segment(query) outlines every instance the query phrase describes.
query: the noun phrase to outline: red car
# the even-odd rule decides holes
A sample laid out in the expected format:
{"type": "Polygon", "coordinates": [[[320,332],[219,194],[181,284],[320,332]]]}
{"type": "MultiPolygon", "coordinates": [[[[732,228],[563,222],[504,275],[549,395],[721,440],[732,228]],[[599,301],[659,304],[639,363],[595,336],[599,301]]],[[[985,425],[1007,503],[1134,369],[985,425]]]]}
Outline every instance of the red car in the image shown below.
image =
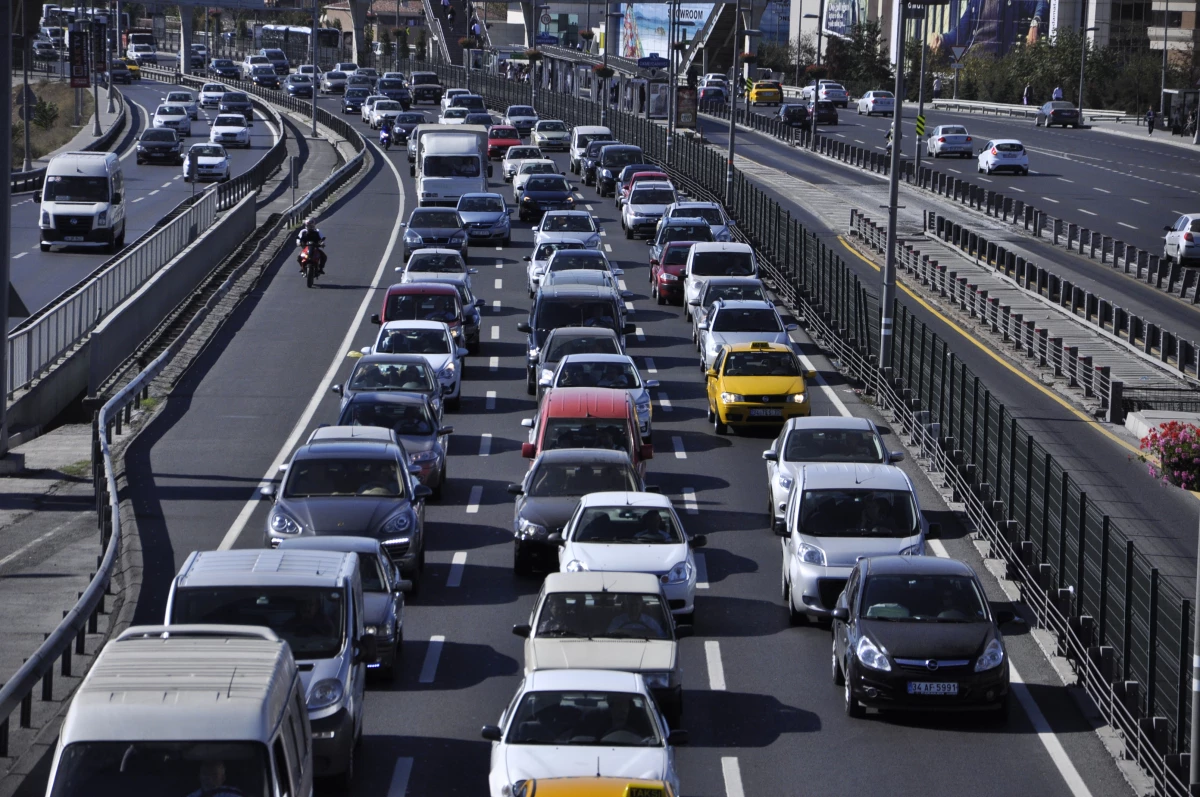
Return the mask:
{"type": "Polygon", "coordinates": [[[517,127],[502,125],[495,125],[488,129],[488,159],[502,159],[510,147],[522,145],[517,127]]]}
{"type": "Polygon", "coordinates": [[[695,241],[673,241],[666,244],[659,259],[650,259],[650,268],[651,295],[661,306],[668,301],[682,304],[684,295],[683,286],[683,277],[690,249],[694,245],[695,241]]]}
{"type": "Polygon", "coordinates": [[[421,282],[392,284],[385,295],[381,314],[371,315],[371,322],[377,325],[398,320],[444,321],[450,328],[456,342],[460,345],[466,345],[463,341],[463,309],[457,289],[451,283],[421,282]]]}
{"type": "Polygon", "coordinates": [[[648,460],[653,457],[653,444],[642,442],[635,405],[628,391],[590,387],[561,387],[548,390],[542,397],[536,418],[523,420],[522,425],[532,429],[531,441],[521,444],[522,456],[533,461],[544,450],[560,448],[596,448],[622,451],[628,454],[640,477],[644,477],[648,460]]]}
{"type": "Polygon", "coordinates": [[[622,204],[629,196],[635,184],[640,180],[661,181],[672,182],[669,175],[660,171],[645,171],[643,172],[637,172],[632,175],[628,183],[623,189],[619,199],[622,204]]]}

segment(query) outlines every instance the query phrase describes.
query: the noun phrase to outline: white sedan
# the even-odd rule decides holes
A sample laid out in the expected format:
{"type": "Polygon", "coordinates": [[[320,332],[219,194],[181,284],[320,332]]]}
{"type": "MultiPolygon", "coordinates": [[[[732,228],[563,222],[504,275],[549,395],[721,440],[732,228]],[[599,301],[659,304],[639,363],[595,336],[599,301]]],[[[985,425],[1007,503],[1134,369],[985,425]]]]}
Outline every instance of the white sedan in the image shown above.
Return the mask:
{"type": "Polygon", "coordinates": [[[556,149],[566,151],[569,146],[570,133],[565,123],[559,120],[541,120],[536,123],[531,134],[531,144],[538,146],[543,150],[556,149]]]}
{"type": "Polygon", "coordinates": [[[526,145],[509,147],[502,161],[502,175],[505,182],[511,182],[521,163],[526,160],[542,159],[544,156],[538,147],[526,145]]]}
{"type": "MultiPolygon", "coordinates": [[[[492,744],[489,773],[489,797],[511,797],[518,792],[515,785],[530,780],[618,773],[625,779],[667,781],[674,794],[681,794],[674,758],[674,746],[688,743],[686,730],[671,730],[641,674],[609,670],[571,669],[536,670],[525,677],[496,725],[485,725],[480,734],[492,744]]],[[[629,617],[630,625],[641,618],[629,617]]]]}
{"type": "Polygon", "coordinates": [[[978,172],[990,175],[999,171],[1009,171],[1027,176],[1029,169],[1029,163],[1027,153],[1022,143],[1014,139],[996,139],[987,142],[978,156],[977,163],[978,172]]]}
{"type": "Polygon", "coordinates": [[[367,123],[370,121],[370,114],[373,106],[376,102],[388,99],[385,95],[370,95],[362,101],[360,110],[362,122],[367,123]]]}
{"type": "Polygon", "coordinates": [[[533,227],[535,245],[548,241],[570,240],[582,242],[586,248],[596,250],[601,248],[601,228],[588,210],[556,210],[546,212],[539,223],[533,227]]]}
{"type": "Polygon", "coordinates": [[[443,322],[416,320],[389,321],[381,326],[375,345],[361,349],[364,354],[383,353],[421,354],[437,376],[448,409],[458,409],[460,404],[463,361],[469,353],[467,349],[458,346],[448,325],[443,322]]]}
{"type": "Polygon", "coordinates": [[[213,180],[226,183],[230,178],[230,165],[227,152],[220,144],[193,144],[183,162],[183,177],[185,181],[191,182],[193,178],[191,172],[191,162],[194,155],[197,164],[196,179],[201,180],[213,180]]]}
{"type": "Polygon", "coordinates": [[[240,114],[221,114],[211,123],[209,141],[214,144],[220,144],[227,147],[236,145],[248,149],[251,145],[250,131],[245,117],[240,114]]]}
{"type": "Polygon", "coordinates": [[[463,107],[454,107],[444,110],[438,120],[438,124],[465,124],[466,118],[470,111],[470,109],[463,107]]]}
{"type": "Polygon", "coordinates": [[[372,129],[379,129],[385,124],[391,126],[395,121],[399,114],[403,112],[403,108],[400,102],[387,99],[377,101],[373,106],[369,115],[369,124],[372,129]]]}
{"type": "Polygon", "coordinates": [[[860,116],[864,114],[871,116],[877,114],[892,116],[894,112],[894,94],[889,91],[876,90],[863,93],[857,104],[857,112],[860,116]]]}
{"type": "Polygon", "coordinates": [[[694,615],[697,574],[693,549],[707,544],[704,536],[688,537],[667,495],[651,493],[617,492],[596,492],[584,496],[569,523],[558,538],[560,572],[598,571],[641,572],[659,575],[673,615],[680,619],[691,621],[694,615]]]}
{"type": "Polygon", "coordinates": [[[207,83],[203,85],[199,94],[199,102],[202,107],[215,107],[219,106],[221,98],[229,89],[223,84],[219,83],[207,83]]]}
{"type": "Polygon", "coordinates": [[[533,254],[524,258],[527,263],[527,290],[530,298],[534,297],[546,272],[550,258],[559,250],[583,250],[587,248],[582,240],[562,239],[550,241],[536,242],[533,254]]]}
{"type": "Polygon", "coordinates": [[[199,109],[196,98],[190,91],[173,91],[168,93],[164,101],[164,105],[180,106],[186,111],[190,120],[198,120],[199,109]]]}
{"type": "Polygon", "coordinates": [[[159,105],[155,112],[152,123],[152,127],[175,129],[180,137],[191,136],[191,120],[185,108],[178,105],[159,105]]]}

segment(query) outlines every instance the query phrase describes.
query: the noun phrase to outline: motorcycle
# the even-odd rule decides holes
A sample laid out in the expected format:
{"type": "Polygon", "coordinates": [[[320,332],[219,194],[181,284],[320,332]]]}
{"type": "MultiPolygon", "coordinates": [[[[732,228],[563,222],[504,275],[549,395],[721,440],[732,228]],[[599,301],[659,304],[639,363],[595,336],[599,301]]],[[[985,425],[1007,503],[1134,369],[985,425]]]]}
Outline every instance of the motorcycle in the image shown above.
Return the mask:
{"type": "Polygon", "coordinates": [[[307,287],[311,288],[318,276],[321,269],[322,255],[321,249],[324,244],[324,237],[320,242],[307,244],[298,243],[301,247],[301,251],[298,257],[301,271],[306,280],[307,287]]]}
{"type": "Polygon", "coordinates": [[[392,137],[390,129],[385,119],[384,125],[380,129],[379,141],[385,150],[385,151],[389,151],[392,137]]]}

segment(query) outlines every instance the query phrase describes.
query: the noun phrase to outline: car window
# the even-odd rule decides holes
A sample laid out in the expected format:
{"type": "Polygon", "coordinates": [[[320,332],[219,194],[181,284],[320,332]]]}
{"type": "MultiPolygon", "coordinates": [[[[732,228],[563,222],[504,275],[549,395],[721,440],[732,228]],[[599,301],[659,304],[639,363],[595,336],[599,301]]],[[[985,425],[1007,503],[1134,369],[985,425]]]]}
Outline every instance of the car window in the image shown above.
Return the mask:
{"type": "MultiPolygon", "coordinates": [[[[266,626],[287,641],[296,659],[325,659],[334,657],[341,649],[344,638],[345,609],[342,590],[305,587],[251,587],[222,586],[205,588],[195,587],[177,589],[173,600],[172,622],[176,624],[192,624],[197,623],[266,626]]],[[[132,759],[145,765],[145,757],[136,754],[132,759]]],[[[123,760],[130,758],[127,751],[123,760]]]]}
{"type": "Polygon", "coordinates": [[[422,403],[405,403],[361,402],[356,400],[346,407],[338,421],[339,425],[379,427],[393,430],[397,435],[428,436],[434,433],[435,425],[426,405],[422,403]]]}
{"type": "Polygon", "coordinates": [[[571,497],[582,496],[593,492],[616,491],[636,491],[639,486],[630,465],[596,464],[542,463],[533,474],[530,480],[527,495],[534,497],[566,496],[571,497]]]}
{"type": "Polygon", "coordinates": [[[475,197],[468,196],[461,199],[458,208],[459,212],[495,212],[500,213],[505,211],[506,207],[504,200],[500,197],[475,196],[475,197]]]}
{"type": "Polygon", "coordinates": [[[784,447],[783,456],[784,461],[846,463],[885,463],[885,453],[878,437],[872,430],[854,429],[795,429],[788,434],[784,447]]]}
{"type": "Polygon", "coordinates": [[[552,418],[547,420],[543,443],[543,449],[582,448],[594,448],[632,452],[628,425],[623,419],[604,419],[590,418],[584,419],[552,418]]]}
{"type": "Polygon", "coordinates": [[[690,251],[690,246],[671,246],[666,248],[661,262],[665,266],[685,265],[690,251]]]}
{"type": "Polygon", "coordinates": [[[377,363],[369,362],[356,367],[349,381],[349,389],[356,391],[385,391],[390,390],[424,392],[431,391],[433,384],[430,369],[422,358],[422,361],[399,364],[393,363],[377,363]]]}
{"type": "Polygon", "coordinates": [[[643,158],[642,153],[640,149],[606,149],[602,154],[601,163],[609,169],[633,163],[640,163],[643,158]]]}
{"type": "Polygon", "coordinates": [[[617,389],[632,389],[640,387],[641,383],[636,368],[629,362],[569,362],[560,368],[555,387],[597,387],[617,389]]]}
{"type": "Polygon", "coordinates": [[[456,321],[459,315],[457,298],[453,295],[437,294],[396,294],[389,297],[386,320],[420,320],[446,322],[456,321]]]}
{"type": "Polygon", "coordinates": [[[295,459],[289,467],[283,495],[288,498],[371,496],[403,497],[405,479],[401,476],[396,462],[390,459],[322,458],[295,459]]]}
{"type": "Polygon", "coordinates": [[[878,537],[901,538],[917,535],[920,530],[920,520],[910,492],[897,490],[839,489],[805,489],[802,494],[798,518],[798,533],[816,537],[878,537]]]}
{"type": "Polygon", "coordinates": [[[539,691],[526,693],[514,713],[508,729],[507,743],[513,745],[601,745],[605,747],[659,747],[663,744],[647,698],[639,694],[583,691],[539,691]]]}
{"type": "Polygon", "coordinates": [[[246,127],[246,121],[244,117],[238,116],[227,115],[225,116],[218,116],[213,124],[219,127],[246,127]]]}
{"type": "Polygon", "coordinates": [[[374,111],[399,111],[402,107],[399,102],[391,100],[380,100],[375,103],[373,107],[374,111]]]}
{"type": "MultiPolygon", "coordinates": [[[[459,156],[449,155],[426,155],[422,165],[422,171],[426,176],[435,177],[479,177],[481,173],[480,161],[478,156],[463,155],[459,156]]],[[[450,224],[436,226],[459,226],[457,222],[450,224]]]]}
{"type": "Polygon", "coordinates": [[[564,123],[560,121],[546,121],[542,122],[538,122],[536,127],[539,132],[566,132],[566,127],[564,123]]]}
{"type": "Polygon", "coordinates": [[[189,151],[195,153],[201,157],[225,157],[226,153],[223,147],[211,145],[200,145],[192,147],[189,151]]]}
{"type": "Polygon", "coordinates": [[[669,224],[662,227],[658,241],[661,244],[676,241],[707,242],[713,242],[714,238],[711,229],[708,224],[669,224]]]}
{"type": "Polygon", "coordinates": [[[955,126],[949,126],[941,128],[941,133],[944,135],[967,135],[967,131],[965,127],[955,126]]]}
{"type": "Polygon", "coordinates": [[[636,189],[632,194],[629,200],[630,204],[651,204],[662,205],[669,204],[675,201],[675,193],[669,189],[636,189]]]}
{"type": "Polygon", "coordinates": [[[550,215],[543,221],[542,231],[553,232],[562,232],[566,231],[577,232],[590,232],[595,231],[595,225],[591,215],[573,214],[561,214],[559,215],[550,215]]]}
{"type": "Polygon", "coordinates": [[[363,591],[369,593],[389,592],[389,582],[378,556],[368,553],[358,553],[363,591]]]}
{"type": "Polygon", "coordinates": [[[712,323],[712,332],[779,332],[783,330],[778,316],[774,309],[768,308],[721,308],[712,323]]]}
{"type": "Polygon", "coordinates": [[[445,354],[450,352],[449,342],[443,330],[435,328],[405,328],[388,330],[384,333],[378,347],[379,353],[422,354],[445,354]]]}
{"type": "Polygon", "coordinates": [[[754,261],[752,253],[741,251],[717,251],[699,252],[693,251],[691,259],[691,274],[695,276],[752,276],[754,272],[754,261]]]}
{"type": "Polygon", "coordinates": [[[533,191],[552,191],[569,192],[570,188],[565,179],[561,177],[536,176],[529,179],[526,185],[526,190],[533,191]]]}
{"type": "Polygon", "coordinates": [[[573,250],[557,253],[549,262],[549,271],[558,271],[582,269],[609,271],[608,264],[603,254],[594,250],[573,250]]]}
{"type": "Polygon", "coordinates": [[[671,512],[663,508],[655,507],[621,506],[617,507],[587,507],[580,512],[571,534],[571,541],[579,543],[614,544],[681,544],[684,540],[682,530],[677,525],[671,512]]]}
{"type": "Polygon", "coordinates": [[[452,210],[426,209],[418,209],[413,212],[409,221],[409,227],[426,228],[456,228],[461,226],[460,220],[456,211],[452,210]]]}
{"type": "Polygon", "coordinates": [[[147,128],[142,134],[140,138],[143,141],[170,141],[172,142],[177,140],[177,136],[174,130],[163,128],[147,128]]]}
{"type": "Polygon", "coordinates": [[[582,243],[573,241],[562,241],[558,242],[545,242],[539,245],[532,259],[538,261],[547,260],[557,251],[564,250],[581,249],[585,248],[582,243]]]}
{"type": "Polygon", "coordinates": [[[994,145],[996,150],[1000,152],[1018,153],[1024,151],[1021,144],[1013,142],[1008,142],[1006,143],[998,143],[994,145]]]}
{"type": "Polygon", "coordinates": [[[683,208],[675,208],[672,214],[673,217],[680,217],[684,216],[701,218],[711,225],[724,225],[725,221],[720,209],[713,207],[687,207],[683,208]]]}
{"type": "Polygon", "coordinates": [[[795,356],[788,352],[766,351],[751,351],[747,352],[730,352],[726,359],[724,374],[728,376],[800,376],[800,371],[795,356]]]}
{"type": "Polygon", "coordinates": [[[620,354],[618,343],[613,335],[571,335],[569,336],[556,336],[547,348],[543,361],[549,363],[557,362],[567,355],[576,354],[620,354]]]}
{"type": "Polygon", "coordinates": [[[519,174],[554,174],[558,171],[556,165],[552,163],[544,163],[534,162],[532,163],[522,163],[519,169],[519,174]]]}
{"type": "Polygon", "coordinates": [[[465,265],[461,257],[456,253],[448,253],[432,251],[418,251],[411,256],[406,266],[406,272],[461,273],[465,273],[465,265]]]}
{"type": "Polygon", "coordinates": [[[974,579],[963,576],[876,574],[866,579],[862,593],[861,617],[869,619],[910,622],[936,622],[949,623],[982,622],[988,619],[987,610],[974,579]]]}
{"type": "Polygon", "coordinates": [[[556,593],[545,595],[537,612],[536,637],[552,638],[670,640],[672,626],[660,595],[610,592],[556,593]]]}
{"type": "Polygon", "coordinates": [[[704,298],[705,303],[714,303],[718,300],[765,300],[761,285],[719,284],[709,286],[704,298]]]}

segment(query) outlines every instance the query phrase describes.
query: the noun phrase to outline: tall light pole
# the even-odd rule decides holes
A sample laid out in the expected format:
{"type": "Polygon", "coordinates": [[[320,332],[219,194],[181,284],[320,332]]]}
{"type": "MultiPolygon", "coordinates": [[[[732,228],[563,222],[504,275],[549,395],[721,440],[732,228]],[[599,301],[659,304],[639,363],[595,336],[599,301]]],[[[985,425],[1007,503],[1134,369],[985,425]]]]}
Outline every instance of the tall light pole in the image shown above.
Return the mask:
{"type": "MultiPolygon", "coordinates": [[[[7,336],[9,324],[8,311],[8,298],[10,290],[10,277],[11,247],[7,242],[11,242],[11,213],[5,210],[0,216],[0,241],[6,242],[0,254],[0,330],[7,336]]],[[[7,6],[0,14],[0,83],[7,87],[12,87],[12,27],[13,15],[7,6]]],[[[7,344],[0,346],[0,460],[7,455],[9,446],[7,407],[8,384],[7,344]]],[[[12,138],[11,133],[12,117],[11,113],[0,114],[0,162],[11,163],[12,138]]],[[[11,181],[0,181],[0,208],[9,208],[11,204],[11,181]]],[[[27,12],[30,6],[24,3],[22,11],[27,12]]],[[[25,123],[28,130],[28,114],[25,123]]],[[[31,26],[25,25],[26,31],[31,26]]]]}
{"type": "Polygon", "coordinates": [[[1098,30],[1098,27],[1090,27],[1081,31],[1081,65],[1078,104],[1078,108],[1081,120],[1082,122],[1084,103],[1085,70],[1087,46],[1088,38],[1087,34],[1098,30]]]}
{"type": "MultiPolygon", "coordinates": [[[[607,71],[609,67],[608,62],[609,52],[612,46],[612,33],[614,20],[623,18],[623,13],[611,11],[611,0],[606,0],[605,9],[606,7],[603,54],[603,68],[607,71]]],[[[608,114],[611,103],[611,77],[603,78],[603,95],[601,109],[601,125],[608,126],[608,114]]]]}
{"type": "Polygon", "coordinates": [[[1166,121],[1165,106],[1166,106],[1165,93],[1167,78],[1168,56],[1168,35],[1169,13],[1169,0],[1166,0],[1164,8],[1163,27],[1163,50],[1161,83],[1160,98],[1160,125],[1165,125],[1166,121]]]}
{"type": "MultiPolygon", "coordinates": [[[[920,41],[921,47],[921,58],[918,91],[918,119],[924,119],[924,89],[926,65],[928,22],[928,10],[922,7],[920,11],[922,20],[920,41]]],[[[921,157],[921,133],[917,132],[914,136],[914,167],[919,173],[921,157]]],[[[903,55],[903,46],[900,51],[903,55]]]]}
{"type": "MultiPolygon", "coordinates": [[[[530,68],[531,104],[536,114],[536,106],[538,75],[538,65],[540,59],[531,61],[530,68]]],[[[549,24],[541,22],[541,17],[548,13],[549,4],[538,4],[536,8],[539,26],[544,26],[549,24]]],[[[537,36],[535,33],[534,50],[537,46],[537,36]]],[[[541,31],[548,34],[548,29],[541,31]]]]}
{"type": "Polygon", "coordinates": [[[898,226],[897,217],[899,174],[901,162],[904,83],[904,50],[907,2],[903,0],[898,3],[899,19],[894,92],[894,110],[892,122],[893,136],[890,158],[888,216],[885,262],[881,298],[881,333],[879,367],[881,371],[892,366],[891,347],[893,331],[893,307],[896,289],[896,255],[898,226]]]}
{"type": "MultiPolygon", "coordinates": [[[[23,36],[23,54],[22,58],[23,74],[23,90],[22,105],[24,156],[22,171],[31,171],[33,167],[30,152],[31,145],[30,124],[31,118],[29,100],[29,65],[32,45],[29,36],[23,36]]],[[[4,400],[2,394],[0,394],[0,401],[4,400]]]]}
{"type": "Polygon", "coordinates": [[[810,13],[802,15],[804,19],[813,19],[817,20],[817,41],[815,59],[815,63],[819,66],[822,62],[823,24],[824,12],[824,0],[820,0],[818,13],[814,15],[810,13]]]}
{"type": "Polygon", "coordinates": [[[319,16],[319,0],[313,0],[313,8],[311,32],[310,36],[313,70],[313,82],[311,112],[311,133],[314,140],[318,138],[317,121],[317,96],[319,92],[319,86],[317,82],[317,77],[319,73],[318,58],[319,16]]]}
{"type": "MultiPolygon", "coordinates": [[[[731,91],[730,104],[731,111],[728,132],[728,146],[725,203],[727,209],[732,208],[734,199],[734,169],[736,126],[736,93],[731,91]]],[[[735,79],[737,74],[736,67],[739,62],[740,44],[738,33],[741,11],[740,0],[735,0],[732,58],[735,79]]]]}
{"type": "Polygon", "coordinates": [[[119,42],[119,0],[117,1],[117,12],[111,18],[112,20],[105,30],[105,40],[103,43],[103,50],[107,68],[108,81],[107,88],[107,98],[108,104],[107,111],[110,115],[115,113],[114,88],[114,84],[112,78],[112,73],[113,54],[107,40],[108,33],[110,29],[115,29],[115,37],[119,42]]]}

